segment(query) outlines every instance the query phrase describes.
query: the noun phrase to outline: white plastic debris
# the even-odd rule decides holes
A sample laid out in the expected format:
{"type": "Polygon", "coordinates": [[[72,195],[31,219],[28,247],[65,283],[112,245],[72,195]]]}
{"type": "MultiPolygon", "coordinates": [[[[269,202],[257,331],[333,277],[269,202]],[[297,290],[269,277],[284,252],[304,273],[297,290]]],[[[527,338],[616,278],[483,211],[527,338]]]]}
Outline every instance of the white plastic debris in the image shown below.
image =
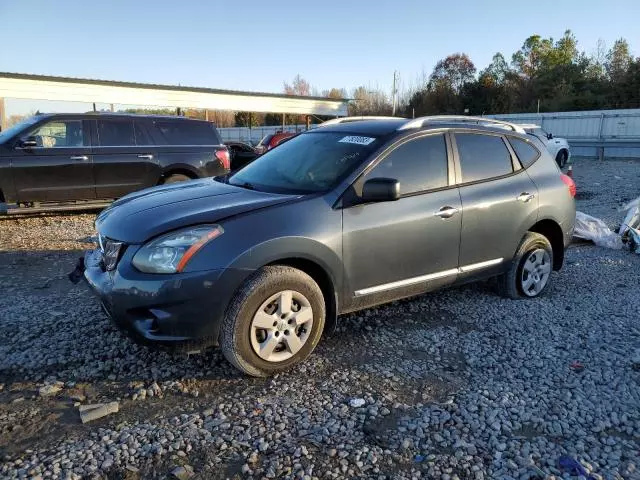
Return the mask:
{"type": "Polygon", "coordinates": [[[364,399],[360,398],[354,398],[349,401],[350,406],[354,408],[359,408],[365,405],[366,401],[364,399]]]}
{"type": "Polygon", "coordinates": [[[622,237],[618,234],[612,231],[603,221],[599,219],[578,211],[576,214],[576,220],[574,234],[575,237],[587,240],[593,241],[596,245],[613,249],[623,249],[622,237]]]}
{"type": "Polygon", "coordinates": [[[81,405],[79,408],[80,417],[83,424],[103,417],[113,413],[117,413],[119,410],[119,403],[116,401],[112,402],[87,405],[81,405]]]}
{"type": "Polygon", "coordinates": [[[623,236],[630,228],[640,228],[640,197],[638,197],[621,208],[622,211],[627,211],[625,218],[619,232],[623,236]]]}

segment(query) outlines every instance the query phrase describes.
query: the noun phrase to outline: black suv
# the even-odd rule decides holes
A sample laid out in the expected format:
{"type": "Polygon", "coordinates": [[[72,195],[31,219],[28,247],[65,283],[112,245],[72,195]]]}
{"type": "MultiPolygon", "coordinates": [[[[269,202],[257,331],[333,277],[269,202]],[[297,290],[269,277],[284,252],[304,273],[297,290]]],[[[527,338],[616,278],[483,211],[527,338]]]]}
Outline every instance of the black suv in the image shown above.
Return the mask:
{"type": "MultiPolygon", "coordinates": [[[[34,116],[0,133],[0,203],[33,206],[42,202],[41,207],[55,209],[57,204],[81,201],[105,202],[143,188],[185,180],[227,174],[230,167],[230,157],[214,125],[209,122],[178,117],[101,113],[81,114],[43,114],[34,116]]],[[[8,208],[9,212],[23,210],[8,208]]]]}

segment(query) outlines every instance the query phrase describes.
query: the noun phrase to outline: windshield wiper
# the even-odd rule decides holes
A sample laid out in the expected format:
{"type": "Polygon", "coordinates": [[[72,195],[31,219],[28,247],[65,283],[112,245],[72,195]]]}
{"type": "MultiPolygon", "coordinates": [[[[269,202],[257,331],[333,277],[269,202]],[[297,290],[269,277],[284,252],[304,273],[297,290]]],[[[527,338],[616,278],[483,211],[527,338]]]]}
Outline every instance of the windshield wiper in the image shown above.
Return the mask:
{"type": "Polygon", "coordinates": [[[237,186],[250,190],[256,190],[256,187],[252,184],[246,181],[239,184],[234,184],[237,186]]]}

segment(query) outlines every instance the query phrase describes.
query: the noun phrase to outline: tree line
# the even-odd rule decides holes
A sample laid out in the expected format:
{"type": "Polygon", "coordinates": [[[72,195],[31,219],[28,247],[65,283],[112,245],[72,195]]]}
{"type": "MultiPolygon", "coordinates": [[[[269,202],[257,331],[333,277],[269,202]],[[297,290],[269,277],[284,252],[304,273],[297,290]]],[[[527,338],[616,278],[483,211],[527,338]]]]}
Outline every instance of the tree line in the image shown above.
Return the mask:
{"type": "MultiPolygon", "coordinates": [[[[496,53],[487,67],[479,72],[470,57],[464,53],[454,53],[437,62],[430,75],[424,74],[401,92],[398,99],[398,113],[406,117],[437,114],[469,114],[474,115],[507,113],[567,111],[603,109],[640,108],[640,57],[633,58],[628,41],[619,38],[608,50],[601,39],[595,51],[589,54],[578,49],[578,40],[568,29],[559,40],[533,35],[527,38],[520,49],[511,55],[510,61],[500,52],[496,53]]],[[[351,91],[350,115],[389,115],[392,111],[391,95],[380,89],[361,86],[351,91]]],[[[345,90],[333,88],[323,96],[334,98],[346,98],[345,90]]]]}

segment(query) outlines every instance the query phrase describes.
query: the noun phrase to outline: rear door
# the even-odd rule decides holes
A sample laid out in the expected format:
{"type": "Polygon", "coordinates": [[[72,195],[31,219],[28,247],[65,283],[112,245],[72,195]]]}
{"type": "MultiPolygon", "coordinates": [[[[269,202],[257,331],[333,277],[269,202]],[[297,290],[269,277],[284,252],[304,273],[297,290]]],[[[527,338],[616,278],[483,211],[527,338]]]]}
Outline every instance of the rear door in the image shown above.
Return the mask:
{"type": "Polygon", "coordinates": [[[207,177],[225,174],[228,170],[215,155],[217,150],[223,148],[222,143],[214,124],[208,122],[185,119],[159,118],[152,121],[152,131],[155,141],[162,146],[159,161],[164,174],[178,173],[185,174],[193,178],[207,177]]]}
{"type": "Polygon", "coordinates": [[[440,133],[424,135],[402,142],[383,158],[376,166],[357,181],[353,189],[356,195],[365,181],[375,178],[391,178],[399,180],[401,199],[394,201],[353,205],[343,209],[343,252],[346,276],[351,289],[346,295],[352,295],[360,306],[377,303],[383,298],[387,300],[425,291],[454,282],[457,275],[462,208],[453,170],[452,158],[448,154],[446,136],[440,133]]]}
{"type": "Polygon", "coordinates": [[[483,132],[459,131],[454,134],[457,149],[458,171],[458,179],[463,210],[460,255],[461,279],[486,276],[503,271],[514,255],[519,244],[529,227],[536,223],[538,206],[537,189],[525,170],[521,166],[508,143],[502,135],[483,132]]]}
{"type": "Polygon", "coordinates": [[[18,202],[53,202],[95,199],[95,194],[92,169],[92,154],[90,144],[89,122],[80,118],[65,118],[63,119],[52,119],[37,126],[22,137],[36,141],[36,146],[25,148],[18,146],[13,150],[11,167],[18,202]]]}
{"type": "Polygon", "coordinates": [[[158,152],[148,133],[148,127],[144,119],[124,118],[106,118],[94,120],[96,145],[94,149],[94,172],[97,198],[103,199],[120,197],[134,191],[157,185],[161,177],[160,168],[158,162],[158,152]]]}

